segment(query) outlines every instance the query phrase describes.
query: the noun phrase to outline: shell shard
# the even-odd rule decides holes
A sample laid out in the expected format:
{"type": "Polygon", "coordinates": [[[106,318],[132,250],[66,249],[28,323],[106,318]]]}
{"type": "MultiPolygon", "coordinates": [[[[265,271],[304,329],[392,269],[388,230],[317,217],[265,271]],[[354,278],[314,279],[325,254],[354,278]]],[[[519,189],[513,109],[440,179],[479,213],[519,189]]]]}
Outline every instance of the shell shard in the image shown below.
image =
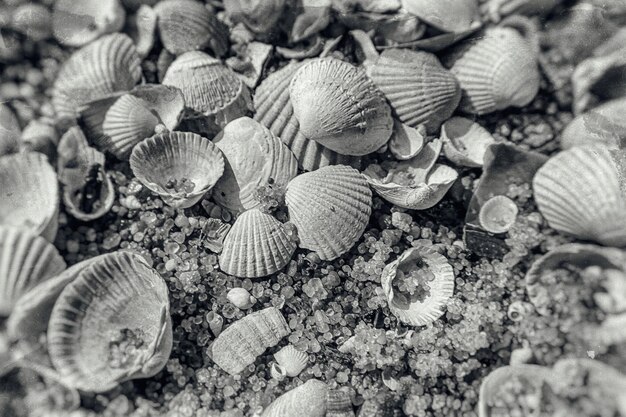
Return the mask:
{"type": "Polygon", "coordinates": [[[308,365],[308,354],[297,349],[292,345],[288,345],[283,348],[274,354],[274,357],[279,366],[283,368],[287,376],[292,377],[298,376],[308,365]]]}
{"type": "Polygon", "coordinates": [[[286,0],[225,0],[224,5],[225,11],[232,22],[241,22],[253,32],[260,35],[269,34],[276,30],[276,25],[281,17],[284,8],[286,4],[286,0]]]}
{"type": "Polygon", "coordinates": [[[441,137],[443,141],[443,151],[445,156],[454,163],[461,166],[474,167],[481,167],[483,164],[483,159],[488,147],[495,142],[493,136],[484,128],[472,120],[460,117],[453,117],[444,123],[441,129],[441,137]]]}
{"type": "Polygon", "coordinates": [[[221,332],[211,347],[211,357],[218,366],[231,375],[239,374],[248,366],[255,362],[256,358],[264,352],[267,348],[272,347],[279,343],[281,339],[289,334],[290,330],[285,319],[280,311],[274,307],[270,307],[250,314],[232,324],[221,332]]]}
{"type": "Polygon", "coordinates": [[[479,216],[479,223],[484,229],[491,233],[505,233],[514,225],[518,212],[518,208],[515,202],[503,195],[499,195],[487,200],[480,209],[479,216]]]}
{"type": "Polygon", "coordinates": [[[311,379],[305,383],[287,392],[279,397],[266,408],[261,415],[261,417],[281,417],[296,416],[319,417],[325,417],[327,406],[326,402],[328,387],[325,383],[315,379],[311,379]]]}
{"type": "Polygon", "coordinates": [[[480,20],[478,0],[442,0],[438,1],[426,0],[402,0],[402,7],[410,13],[415,15],[428,24],[444,32],[461,32],[469,29],[475,26],[480,20]]]}
{"type": "Polygon", "coordinates": [[[298,246],[314,251],[324,260],[332,260],[347,252],[361,236],[369,220],[372,208],[372,195],[365,179],[360,173],[352,168],[342,165],[323,167],[315,171],[299,175],[288,184],[285,199],[288,209],[290,221],[296,226],[300,242],[298,246]]]}
{"type": "Polygon", "coordinates": [[[52,15],[52,32],[57,41],[64,45],[75,47],[83,46],[106,34],[120,31],[124,24],[126,13],[119,0],[55,0],[52,15]]]}
{"type": "Polygon", "coordinates": [[[566,126],[561,135],[560,140],[561,148],[568,149],[574,146],[600,144],[613,149],[626,147],[626,125],[623,120],[622,116],[626,109],[626,99],[621,98],[609,101],[591,110],[576,117],[566,126]]]}
{"type": "Polygon", "coordinates": [[[411,159],[419,154],[423,148],[426,134],[425,128],[420,128],[416,129],[402,123],[394,120],[394,131],[388,143],[389,150],[396,159],[401,160],[406,160],[411,159]]]}

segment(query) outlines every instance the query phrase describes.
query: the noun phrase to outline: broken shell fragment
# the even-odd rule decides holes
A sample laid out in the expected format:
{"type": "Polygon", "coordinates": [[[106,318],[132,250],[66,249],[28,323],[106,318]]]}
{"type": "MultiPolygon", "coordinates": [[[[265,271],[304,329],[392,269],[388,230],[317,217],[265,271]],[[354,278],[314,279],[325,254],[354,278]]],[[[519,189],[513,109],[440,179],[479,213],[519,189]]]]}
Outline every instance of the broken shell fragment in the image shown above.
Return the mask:
{"type": "Polygon", "coordinates": [[[408,160],[418,155],[423,148],[426,135],[426,130],[423,124],[416,129],[398,121],[394,120],[394,131],[388,143],[389,150],[396,159],[401,160],[408,160]]]}
{"type": "Polygon", "coordinates": [[[503,195],[499,195],[487,200],[480,209],[479,216],[479,220],[480,226],[489,232],[497,234],[502,233],[506,233],[513,225],[515,223],[518,212],[518,208],[515,202],[503,195]]]}
{"type": "Polygon", "coordinates": [[[308,365],[308,354],[297,349],[292,345],[288,345],[283,348],[274,354],[274,357],[277,363],[284,369],[287,376],[292,377],[298,376],[308,365]]]}
{"type": "Polygon", "coordinates": [[[623,115],[626,110],[626,98],[621,98],[606,102],[576,117],[566,126],[561,135],[560,144],[563,149],[568,149],[574,146],[592,145],[596,144],[606,146],[612,149],[622,148],[626,148],[626,123],[624,123],[623,115]]]}
{"type": "Polygon", "coordinates": [[[201,235],[203,245],[211,251],[215,253],[220,253],[223,248],[223,244],[224,240],[231,228],[230,224],[226,223],[219,219],[213,218],[209,218],[203,227],[201,235]]]}
{"type": "Polygon", "coordinates": [[[469,29],[480,22],[479,8],[477,0],[440,0],[436,1],[428,0],[402,0],[402,7],[410,13],[415,15],[428,24],[444,32],[461,32],[469,29]]]}
{"type": "Polygon", "coordinates": [[[443,141],[443,151],[445,156],[456,165],[470,167],[481,167],[483,164],[483,159],[489,145],[495,143],[493,136],[484,128],[472,120],[460,117],[453,117],[443,124],[441,130],[441,138],[443,141]]]}
{"type": "Polygon", "coordinates": [[[323,417],[326,415],[327,406],[326,402],[328,387],[325,383],[315,379],[310,379],[305,383],[285,393],[272,402],[262,413],[260,417],[292,417],[290,416],[323,417]]]}
{"type": "Polygon", "coordinates": [[[257,301],[246,289],[239,287],[236,288],[233,288],[228,292],[227,297],[228,301],[230,302],[238,308],[243,310],[248,309],[257,301]]]}
{"type": "Polygon", "coordinates": [[[105,34],[120,31],[124,24],[126,13],[119,0],[55,0],[52,15],[52,32],[57,41],[64,45],[76,47],[85,45],[105,34]]]}
{"type": "Polygon", "coordinates": [[[327,410],[326,417],[353,417],[355,416],[351,399],[347,392],[337,389],[333,390],[327,390],[327,410]]]}
{"type": "Polygon", "coordinates": [[[286,0],[224,0],[224,6],[226,13],[230,20],[236,23],[241,22],[253,32],[262,35],[268,35],[276,30],[276,26],[281,16],[286,4],[286,0]]]}

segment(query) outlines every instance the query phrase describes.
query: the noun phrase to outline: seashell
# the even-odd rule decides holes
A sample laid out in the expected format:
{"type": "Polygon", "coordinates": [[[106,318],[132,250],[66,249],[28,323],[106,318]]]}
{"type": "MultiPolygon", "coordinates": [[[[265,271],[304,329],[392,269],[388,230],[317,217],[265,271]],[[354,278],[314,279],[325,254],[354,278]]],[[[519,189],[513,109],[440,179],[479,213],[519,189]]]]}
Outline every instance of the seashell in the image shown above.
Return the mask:
{"type": "Polygon", "coordinates": [[[481,227],[487,231],[494,234],[505,233],[513,226],[517,218],[518,210],[516,203],[506,196],[498,195],[488,200],[481,206],[479,214],[479,222],[481,227]]]}
{"type": "Polygon", "coordinates": [[[458,177],[457,171],[445,165],[435,164],[441,150],[442,144],[440,140],[434,140],[425,146],[423,150],[415,157],[407,161],[398,162],[394,161],[381,165],[372,164],[363,172],[370,186],[384,199],[400,207],[419,210],[428,209],[438,203],[447,192],[458,177]]]}
{"type": "Polygon", "coordinates": [[[223,244],[224,240],[231,228],[231,225],[215,218],[209,218],[202,230],[202,238],[201,240],[204,246],[214,253],[220,253],[223,248],[223,244]]]}
{"type": "Polygon", "coordinates": [[[136,33],[134,38],[138,55],[143,58],[148,56],[154,45],[156,35],[157,23],[157,19],[158,19],[156,11],[148,5],[142,4],[137,11],[135,15],[135,21],[136,33]]]}
{"type": "Polygon", "coordinates": [[[347,252],[361,236],[369,220],[372,208],[372,195],[365,179],[358,171],[343,165],[322,167],[316,171],[299,175],[288,184],[285,198],[290,220],[296,226],[300,242],[299,246],[316,252],[322,260],[332,260],[347,252]]]}
{"type": "Polygon", "coordinates": [[[517,14],[520,14],[528,16],[539,15],[546,15],[563,0],[486,0],[481,4],[481,8],[486,15],[494,22],[499,22],[504,17],[517,14]]]}
{"type": "Polygon", "coordinates": [[[477,123],[469,119],[458,117],[453,117],[442,125],[441,132],[441,138],[443,141],[443,151],[445,156],[456,165],[470,167],[482,167],[485,154],[489,145],[495,143],[495,139],[487,130],[477,123]]]}
{"type": "Polygon", "coordinates": [[[626,313],[622,313],[620,314],[610,315],[605,318],[598,328],[595,328],[591,340],[598,341],[601,346],[609,347],[622,345],[626,340],[626,313]]]}
{"type": "Polygon", "coordinates": [[[254,88],[258,83],[266,68],[269,61],[272,57],[274,47],[270,44],[259,42],[252,42],[237,49],[237,56],[226,59],[226,64],[236,72],[246,85],[250,88],[254,88]]]}
{"type": "Polygon", "coordinates": [[[208,46],[217,56],[224,56],[229,50],[228,28],[221,22],[216,17],[204,3],[194,0],[165,0],[158,3],[153,7],[158,17],[158,26],[160,37],[164,47],[173,54],[178,55],[191,51],[204,49],[208,46]]]}
{"type": "Polygon", "coordinates": [[[274,357],[279,366],[280,366],[284,369],[287,376],[292,377],[298,376],[308,365],[308,354],[297,349],[292,345],[287,345],[273,355],[274,357]]]}
{"type": "Polygon", "coordinates": [[[297,161],[287,147],[270,131],[262,125],[247,117],[242,117],[227,124],[221,133],[214,140],[216,146],[223,152],[226,163],[223,177],[217,182],[214,194],[215,201],[222,206],[234,212],[239,212],[259,206],[260,202],[256,192],[261,187],[269,184],[279,189],[284,188],[287,184],[297,173],[297,161]]]}
{"type": "Polygon", "coordinates": [[[52,96],[52,103],[59,119],[76,119],[78,107],[87,103],[107,96],[114,92],[130,90],[141,78],[140,59],[132,41],[127,35],[119,33],[104,36],[85,46],[74,53],[63,65],[59,72],[54,84],[52,96]]]}
{"type": "Polygon", "coordinates": [[[411,127],[394,119],[394,131],[388,143],[389,150],[396,159],[401,160],[408,160],[413,158],[419,154],[423,148],[426,135],[426,130],[424,125],[419,125],[417,129],[411,127]]]}
{"type": "Polygon", "coordinates": [[[222,252],[219,257],[220,269],[225,273],[239,277],[252,278],[257,278],[269,275],[280,270],[289,263],[297,246],[295,240],[289,236],[287,227],[272,216],[255,208],[244,212],[237,219],[225,239],[222,252]]]}
{"type": "Polygon", "coordinates": [[[79,127],[75,126],[66,132],[59,143],[58,150],[58,169],[59,180],[63,185],[62,198],[67,211],[74,217],[83,221],[90,221],[101,217],[110,211],[115,200],[115,190],[110,177],[105,170],[105,155],[93,148],[89,147],[86,139],[79,127]]]}
{"type": "Polygon", "coordinates": [[[55,238],[58,226],[59,191],[56,173],[43,154],[34,152],[0,156],[0,225],[11,226],[28,229],[50,241],[55,238]]]}
{"type": "Polygon", "coordinates": [[[21,144],[21,129],[17,118],[11,109],[4,104],[0,103],[0,157],[6,155],[19,152],[21,144]]]}
{"type": "Polygon", "coordinates": [[[159,275],[139,255],[126,252],[120,252],[90,264],[81,273],[63,289],[52,310],[48,327],[48,348],[51,361],[65,383],[70,387],[91,392],[104,392],[127,380],[152,376],[159,372],[168,360],[172,345],[172,332],[167,285],[159,275]]]}
{"type": "Polygon", "coordinates": [[[22,33],[27,37],[36,42],[49,38],[52,34],[51,14],[48,8],[40,4],[29,3],[18,6],[12,13],[12,22],[11,27],[18,32],[22,33]]]}
{"type": "Polygon", "coordinates": [[[331,19],[331,12],[332,0],[303,0],[294,7],[290,9],[290,16],[295,14],[289,37],[290,44],[295,44],[312,37],[318,37],[319,34],[328,27],[331,19]]]}
{"type": "Polygon", "coordinates": [[[192,206],[200,200],[204,194],[212,188],[224,172],[224,160],[222,154],[211,141],[193,133],[187,132],[170,132],[149,137],[135,146],[130,157],[130,166],[135,176],[149,189],[162,197],[165,203],[176,208],[187,208],[192,206]]]}
{"type": "Polygon", "coordinates": [[[624,163],[626,156],[626,150],[612,150],[599,146],[573,147],[550,158],[537,172],[533,180],[534,197],[540,211],[551,227],[557,230],[574,236],[580,239],[586,239],[610,246],[626,246],[626,167],[624,163]]]}
{"type": "Polygon", "coordinates": [[[276,363],[272,363],[270,366],[270,376],[280,382],[281,381],[282,381],[286,378],[287,374],[285,368],[281,366],[276,363]]]}
{"type": "Polygon", "coordinates": [[[303,384],[285,393],[272,402],[262,413],[260,417],[288,417],[292,416],[321,417],[325,416],[327,406],[326,402],[326,398],[328,387],[325,383],[315,379],[311,379],[303,384]]]}
{"type": "Polygon", "coordinates": [[[469,29],[480,22],[479,8],[477,0],[443,0],[439,1],[425,0],[401,0],[402,7],[411,14],[415,15],[428,24],[444,32],[461,32],[469,29]]]}
{"type": "Polygon", "coordinates": [[[626,148],[626,125],[623,120],[622,116],[626,110],[626,98],[622,98],[609,101],[591,110],[576,117],[566,126],[561,135],[560,142],[562,148],[567,149],[576,146],[599,144],[606,146],[612,149],[622,148],[626,148]]]}
{"type": "Polygon", "coordinates": [[[327,410],[326,417],[353,417],[355,416],[352,404],[350,397],[347,392],[339,390],[327,390],[327,397],[326,401],[327,405],[327,410]]]}
{"type": "Polygon", "coordinates": [[[228,292],[227,297],[228,301],[230,302],[238,308],[243,310],[248,309],[252,307],[256,301],[256,298],[251,295],[246,289],[239,287],[233,288],[228,292]]]}
{"type": "Polygon", "coordinates": [[[269,307],[250,314],[235,322],[221,332],[210,348],[213,361],[222,369],[231,375],[239,374],[248,366],[254,363],[257,357],[263,353],[267,348],[272,347],[279,343],[281,339],[289,334],[290,330],[285,319],[280,311],[274,307],[269,307]]]}
{"type": "Polygon", "coordinates": [[[23,150],[39,152],[45,154],[51,160],[56,159],[57,147],[59,140],[59,136],[52,120],[45,118],[31,120],[22,131],[21,140],[23,150]]]}
{"type": "Polygon", "coordinates": [[[79,47],[87,44],[106,34],[120,31],[124,25],[126,13],[119,0],[55,0],[52,15],[52,32],[57,41],[66,46],[79,47]]]}
{"type": "Polygon", "coordinates": [[[227,15],[231,21],[236,23],[241,22],[253,32],[261,35],[274,33],[277,29],[277,24],[279,21],[286,4],[286,0],[224,0],[224,7],[227,15]]]}
{"type": "Polygon", "coordinates": [[[41,237],[34,234],[29,230],[15,227],[1,225],[0,230],[0,316],[8,316],[12,311],[18,298],[31,288],[64,270],[66,265],[63,259],[54,246],[41,237]]]}
{"type": "Polygon", "coordinates": [[[299,127],[304,136],[342,154],[359,156],[368,154],[376,150],[386,143],[392,133],[392,121],[390,109],[384,100],[383,95],[361,70],[346,62],[333,58],[322,58],[309,61],[297,70],[290,83],[290,98],[295,116],[299,123],[299,127]]]}
{"type": "Polygon", "coordinates": [[[223,318],[217,312],[211,311],[206,314],[206,319],[209,325],[211,331],[215,337],[219,336],[223,328],[223,318]]]}

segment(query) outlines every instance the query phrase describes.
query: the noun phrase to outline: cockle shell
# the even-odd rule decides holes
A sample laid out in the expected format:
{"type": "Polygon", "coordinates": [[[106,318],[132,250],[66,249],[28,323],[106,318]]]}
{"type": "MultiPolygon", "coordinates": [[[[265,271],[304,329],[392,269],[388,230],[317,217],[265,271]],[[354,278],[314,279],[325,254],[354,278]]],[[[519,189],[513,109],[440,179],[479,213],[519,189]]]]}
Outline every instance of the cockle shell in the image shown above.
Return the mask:
{"type": "Polygon", "coordinates": [[[127,252],[119,252],[89,265],[79,273],[77,277],[64,288],[54,305],[48,327],[48,348],[51,361],[67,385],[84,391],[103,392],[111,389],[121,382],[132,379],[150,377],[159,372],[168,360],[172,345],[172,329],[169,308],[168,290],[165,282],[146,262],[141,256],[127,252]]]}
{"type": "Polygon", "coordinates": [[[293,76],[290,86],[290,98],[299,127],[305,136],[339,153],[360,156],[373,152],[386,143],[392,132],[392,121],[390,108],[385,101],[382,94],[361,70],[349,63],[333,58],[322,58],[312,60],[301,66],[293,76]]]}
{"type": "Polygon", "coordinates": [[[36,234],[41,235],[49,241],[53,241],[57,231],[58,225],[59,197],[59,187],[56,173],[43,154],[36,152],[25,153],[0,156],[0,225],[14,226],[31,230],[36,234]]]}
{"type": "Polygon", "coordinates": [[[263,353],[267,348],[272,347],[279,343],[281,339],[289,334],[290,330],[285,319],[280,311],[274,307],[267,308],[250,314],[232,324],[224,330],[220,334],[211,346],[211,357],[218,366],[231,375],[239,374],[248,366],[254,363],[257,357],[263,353]]]}
{"type": "Polygon", "coordinates": [[[369,220],[372,208],[372,195],[365,179],[358,171],[343,165],[335,165],[321,168],[315,171],[299,175],[288,184],[285,198],[290,220],[296,226],[300,242],[299,246],[316,252],[322,260],[332,260],[347,252],[361,236],[369,220]]]}
{"type": "Polygon", "coordinates": [[[409,126],[394,119],[394,131],[388,143],[388,149],[397,160],[408,160],[418,155],[424,147],[426,132],[424,125],[420,125],[417,129],[409,126]]]}
{"type": "Polygon", "coordinates": [[[402,0],[402,6],[406,11],[419,17],[421,20],[438,29],[445,32],[461,32],[469,29],[480,22],[480,18],[478,4],[478,0],[402,0]]]}
{"type": "Polygon", "coordinates": [[[280,270],[289,263],[296,248],[296,241],[288,233],[287,227],[271,215],[254,208],[243,213],[238,217],[225,239],[222,252],[219,258],[221,271],[238,277],[257,278],[269,275],[280,270]]]}
{"type": "Polygon", "coordinates": [[[533,180],[534,197],[540,211],[552,228],[572,235],[580,239],[586,239],[610,246],[626,246],[626,150],[610,150],[601,146],[573,147],[551,158],[538,170],[533,180]]]}
{"type": "Polygon", "coordinates": [[[228,29],[207,7],[204,3],[194,0],[165,0],[155,4],[154,9],[158,17],[158,27],[162,43],[167,50],[176,55],[195,50],[201,50],[208,46],[217,56],[224,56],[228,50],[228,29]]]}
{"type": "Polygon", "coordinates": [[[253,306],[257,299],[251,295],[247,289],[240,287],[230,289],[227,295],[227,300],[238,308],[244,310],[248,309],[253,306]]]}
{"type": "Polygon", "coordinates": [[[136,145],[132,152],[130,159],[130,166],[135,176],[150,190],[160,195],[167,204],[176,208],[184,208],[191,207],[201,199],[203,195],[213,187],[224,172],[224,159],[221,153],[213,143],[207,139],[190,132],[170,132],[149,137],[136,145]]]}
{"type": "Polygon", "coordinates": [[[52,34],[52,16],[50,10],[42,4],[30,3],[19,5],[12,13],[12,22],[11,27],[36,42],[46,39],[52,34]]]}
{"type": "Polygon", "coordinates": [[[613,149],[620,148],[626,148],[626,123],[624,123],[623,115],[626,111],[626,98],[621,98],[606,102],[576,117],[566,126],[561,135],[560,144],[563,149],[568,149],[574,146],[600,144],[613,149]]]}
{"type": "Polygon", "coordinates": [[[484,229],[491,233],[506,233],[513,225],[515,223],[518,212],[518,208],[515,202],[506,196],[500,195],[499,196],[495,196],[485,202],[480,209],[479,216],[479,223],[484,229]]]}
{"type": "Polygon", "coordinates": [[[114,33],[103,37],[85,46],[74,53],[63,65],[54,84],[52,96],[52,103],[59,119],[75,119],[79,107],[91,101],[99,99],[109,95],[114,92],[130,90],[141,78],[140,58],[131,39],[126,34],[114,33]]]}
{"type": "Polygon", "coordinates": [[[334,390],[327,390],[327,410],[326,417],[355,417],[352,402],[347,392],[336,389],[334,390]]]}
{"type": "Polygon", "coordinates": [[[326,398],[328,387],[325,383],[315,379],[310,379],[305,383],[285,393],[272,402],[262,413],[260,417],[290,417],[294,416],[311,417],[324,417],[327,409],[326,398]]]}
{"type": "Polygon", "coordinates": [[[288,345],[283,348],[274,354],[275,361],[285,370],[287,376],[292,377],[298,376],[308,365],[308,354],[297,349],[292,345],[288,345]]]}
{"type": "Polygon", "coordinates": [[[216,146],[223,152],[226,163],[223,177],[217,183],[214,192],[214,198],[217,203],[233,212],[239,212],[256,207],[260,204],[256,191],[263,186],[269,184],[278,188],[284,188],[287,184],[297,173],[297,162],[294,156],[284,144],[267,128],[255,121],[247,117],[242,117],[227,124],[221,133],[214,140],[216,146]]]}
{"type": "Polygon", "coordinates": [[[124,24],[126,13],[119,0],[55,0],[52,15],[52,31],[54,36],[60,43],[68,46],[77,47],[85,45],[105,34],[120,31],[124,24]]]}
{"type": "Polygon", "coordinates": [[[286,4],[286,0],[224,0],[224,6],[226,13],[230,20],[236,23],[240,22],[244,24],[253,32],[257,34],[269,34],[277,30],[277,25],[286,4]]]}
{"type": "Polygon", "coordinates": [[[15,227],[1,225],[0,230],[0,316],[6,316],[10,314],[18,298],[31,288],[64,270],[66,266],[64,260],[52,244],[28,230],[15,227]]]}
{"type": "Polygon", "coordinates": [[[441,138],[443,141],[443,151],[445,156],[454,163],[461,166],[474,167],[481,167],[483,164],[483,159],[489,145],[495,143],[495,139],[488,131],[477,123],[469,119],[460,117],[452,117],[443,124],[441,130],[441,138]]]}

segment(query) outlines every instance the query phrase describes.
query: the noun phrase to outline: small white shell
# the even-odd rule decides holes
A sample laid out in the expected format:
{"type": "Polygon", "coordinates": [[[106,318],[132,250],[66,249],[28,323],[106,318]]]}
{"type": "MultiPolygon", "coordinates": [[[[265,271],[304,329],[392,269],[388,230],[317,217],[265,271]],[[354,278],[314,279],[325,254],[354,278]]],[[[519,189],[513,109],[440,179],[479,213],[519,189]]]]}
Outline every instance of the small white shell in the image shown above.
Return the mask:
{"type": "Polygon", "coordinates": [[[297,349],[292,345],[288,345],[283,348],[274,354],[274,357],[277,362],[285,371],[287,376],[292,377],[298,376],[308,365],[308,354],[297,349]]]}
{"type": "Polygon", "coordinates": [[[499,234],[500,233],[506,233],[513,225],[515,223],[518,212],[518,208],[515,202],[503,195],[498,195],[488,200],[481,206],[479,214],[479,222],[481,227],[491,233],[499,234]]]}
{"type": "Polygon", "coordinates": [[[214,311],[210,311],[206,316],[206,319],[209,325],[211,331],[215,337],[219,336],[223,328],[223,317],[214,311]]]}
{"type": "Polygon", "coordinates": [[[441,130],[441,138],[443,141],[443,151],[445,156],[454,163],[461,166],[474,167],[481,167],[483,164],[483,159],[489,145],[495,143],[493,136],[484,128],[472,120],[460,117],[453,117],[443,124],[441,130]]]}
{"type": "Polygon", "coordinates": [[[426,131],[423,125],[418,126],[418,128],[413,128],[394,119],[394,131],[388,143],[389,150],[397,160],[407,160],[411,159],[419,154],[423,148],[426,135],[426,131]]]}
{"type": "Polygon", "coordinates": [[[227,298],[229,302],[230,302],[238,308],[244,310],[248,309],[253,306],[256,300],[247,290],[241,287],[235,287],[228,291],[227,298]]]}
{"type": "Polygon", "coordinates": [[[327,409],[326,399],[328,388],[325,383],[315,379],[310,379],[305,383],[287,392],[279,397],[266,408],[261,415],[261,417],[292,417],[296,416],[307,417],[324,417],[327,409]]]}
{"type": "Polygon", "coordinates": [[[276,363],[272,363],[270,366],[270,376],[280,382],[284,380],[285,379],[287,375],[286,371],[283,367],[276,363]]]}
{"type": "Polygon", "coordinates": [[[63,45],[77,47],[86,45],[104,34],[120,31],[123,27],[126,14],[119,0],[55,0],[52,16],[52,29],[54,37],[63,45]]]}

